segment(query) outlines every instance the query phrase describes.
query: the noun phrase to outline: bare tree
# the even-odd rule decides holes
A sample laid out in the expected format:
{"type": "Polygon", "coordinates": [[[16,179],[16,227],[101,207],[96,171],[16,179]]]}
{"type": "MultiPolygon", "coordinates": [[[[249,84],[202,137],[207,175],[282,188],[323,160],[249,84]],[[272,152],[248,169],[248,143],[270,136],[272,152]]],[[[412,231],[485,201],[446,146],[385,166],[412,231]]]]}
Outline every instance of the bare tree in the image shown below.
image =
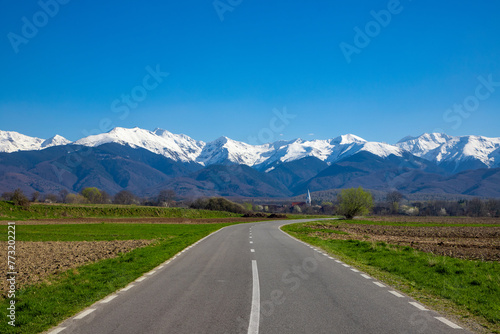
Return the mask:
{"type": "Polygon", "coordinates": [[[40,198],[40,192],[36,191],[32,194],[32,197],[31,201],[34,202],[38,202],[40,198]]]}
{"type": "Polygon", "coordinates": [[[124,190],[122,190],[115,195],[113,201],[114,204],[129,205],[137,203],[137,200],[134,194],[133,195],[130,191],[124,190]]]}
{"type": "Polygon", "coordinates": [[[386,197],[386,201],[388,202],[390,209],[393,214],[397,214],[399,211],[400,201],[402,200],[403,196],[400,192],[396,191],[392,191],[388,193],[386,197]]]}
{"type": "Polygon", "coordinates": [[[30,203],[29,199],[25,196],[22,190],[18,188],[18,189],[15,190],[13,195],[12,198],[14,205],[23,207],[23,208],[27,209],[30,207],[30,203]]]}
{"type": "Polygon", "coordinates": [[[157,201],[159,206],[171,206],[173,203],[175,199],[176,195],[174,190],[161,190],[158,196],[157,197],[157,201]]]}

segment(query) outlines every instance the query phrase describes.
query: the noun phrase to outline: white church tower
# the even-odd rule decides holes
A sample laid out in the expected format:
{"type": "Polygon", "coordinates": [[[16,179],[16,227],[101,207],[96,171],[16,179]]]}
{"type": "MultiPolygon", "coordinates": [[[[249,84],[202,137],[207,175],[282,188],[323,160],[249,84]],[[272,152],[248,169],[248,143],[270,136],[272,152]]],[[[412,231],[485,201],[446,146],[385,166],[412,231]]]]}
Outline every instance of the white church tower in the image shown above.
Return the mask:
{"type": "Polygon", "coordinates": [[[311,196],[309,190],[309,188],[307,193],[306,200],[306,204],[309,206],[311,206],[311,201],[312,203],[311,196]]]}

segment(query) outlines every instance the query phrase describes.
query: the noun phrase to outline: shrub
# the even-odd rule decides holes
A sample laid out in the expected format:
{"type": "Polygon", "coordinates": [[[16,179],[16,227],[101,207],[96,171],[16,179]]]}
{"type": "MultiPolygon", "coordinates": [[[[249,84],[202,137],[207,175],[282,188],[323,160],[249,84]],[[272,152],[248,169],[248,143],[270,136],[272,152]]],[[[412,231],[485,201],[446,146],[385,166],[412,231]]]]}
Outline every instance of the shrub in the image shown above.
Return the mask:
{"type": "Polygon", "coordinates": [[[248,212],[244,207],[239,204],[233,202],[223,198],[211,198],[207,199],[199,199],[192,203],[189,207],[196,209],[201,209],[219,211],[224,211],[236,213],[240,214],[244,214],[248,212]]]}
{"type": "Polygon", "coordinates": [[[343,189],[338,196],[339,203],[339,213],[343,215],[348,219],[352,219],[354,216],[368,214],[373,206],[373,200],[372,196],[368,191],[364,191],[362,187],[356,188],[358,189],[353,188],[347,189],[343,189]]]}
{"type": "Polygon", "coordinates": [[[20,190],[19,188],[14,191],[12,198],[14,205],[23,207],[23,208],[27,209],[30,207],[30,203],[29,199],[25,196],[21,189],[20,190]]]}

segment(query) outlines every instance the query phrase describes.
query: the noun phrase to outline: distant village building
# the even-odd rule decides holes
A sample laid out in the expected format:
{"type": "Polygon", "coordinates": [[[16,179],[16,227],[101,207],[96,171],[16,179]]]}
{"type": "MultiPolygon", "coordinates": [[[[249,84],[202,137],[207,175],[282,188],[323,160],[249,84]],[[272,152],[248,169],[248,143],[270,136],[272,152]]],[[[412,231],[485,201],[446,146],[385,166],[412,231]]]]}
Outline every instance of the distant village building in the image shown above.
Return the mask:
{"type": "Polygon", "coordinates": [[[293,207],[297,206],[301,207],[306,206],[310,207],[312,203],[311,196],[311,195],[308,189],[307,194],[305,200],[305,202],[292,202],[291,206],[293,207]]]}
{"type": "Polygon", "coordinates": [[[309,190],[308,188],[306,199],[306,204],[307,206],[311,206],[312,201],[311,199],[311,195],[309,190]]]}

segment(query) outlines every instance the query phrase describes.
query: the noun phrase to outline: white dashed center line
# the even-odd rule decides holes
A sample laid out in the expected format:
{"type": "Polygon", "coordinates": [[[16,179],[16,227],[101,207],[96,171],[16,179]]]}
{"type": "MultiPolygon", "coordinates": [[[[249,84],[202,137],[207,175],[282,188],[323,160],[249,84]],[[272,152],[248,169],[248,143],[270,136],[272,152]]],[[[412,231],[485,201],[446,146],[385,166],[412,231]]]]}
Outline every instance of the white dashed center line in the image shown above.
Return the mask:
{"type": "Polygon", "coordinates": [[[252,300],[251,311],[248,330],[247,333],[250,334],[258,334],[259,330],[260,314],[260,290],[258,272],[257,264],[256,260],[252,260],[252,273],[253,279],[252,300]]]}
{"type": "Polygon", "coordinates": [[[255,252],[255,250],[253,249],[251,249],[251,252],[255,252]]]}

